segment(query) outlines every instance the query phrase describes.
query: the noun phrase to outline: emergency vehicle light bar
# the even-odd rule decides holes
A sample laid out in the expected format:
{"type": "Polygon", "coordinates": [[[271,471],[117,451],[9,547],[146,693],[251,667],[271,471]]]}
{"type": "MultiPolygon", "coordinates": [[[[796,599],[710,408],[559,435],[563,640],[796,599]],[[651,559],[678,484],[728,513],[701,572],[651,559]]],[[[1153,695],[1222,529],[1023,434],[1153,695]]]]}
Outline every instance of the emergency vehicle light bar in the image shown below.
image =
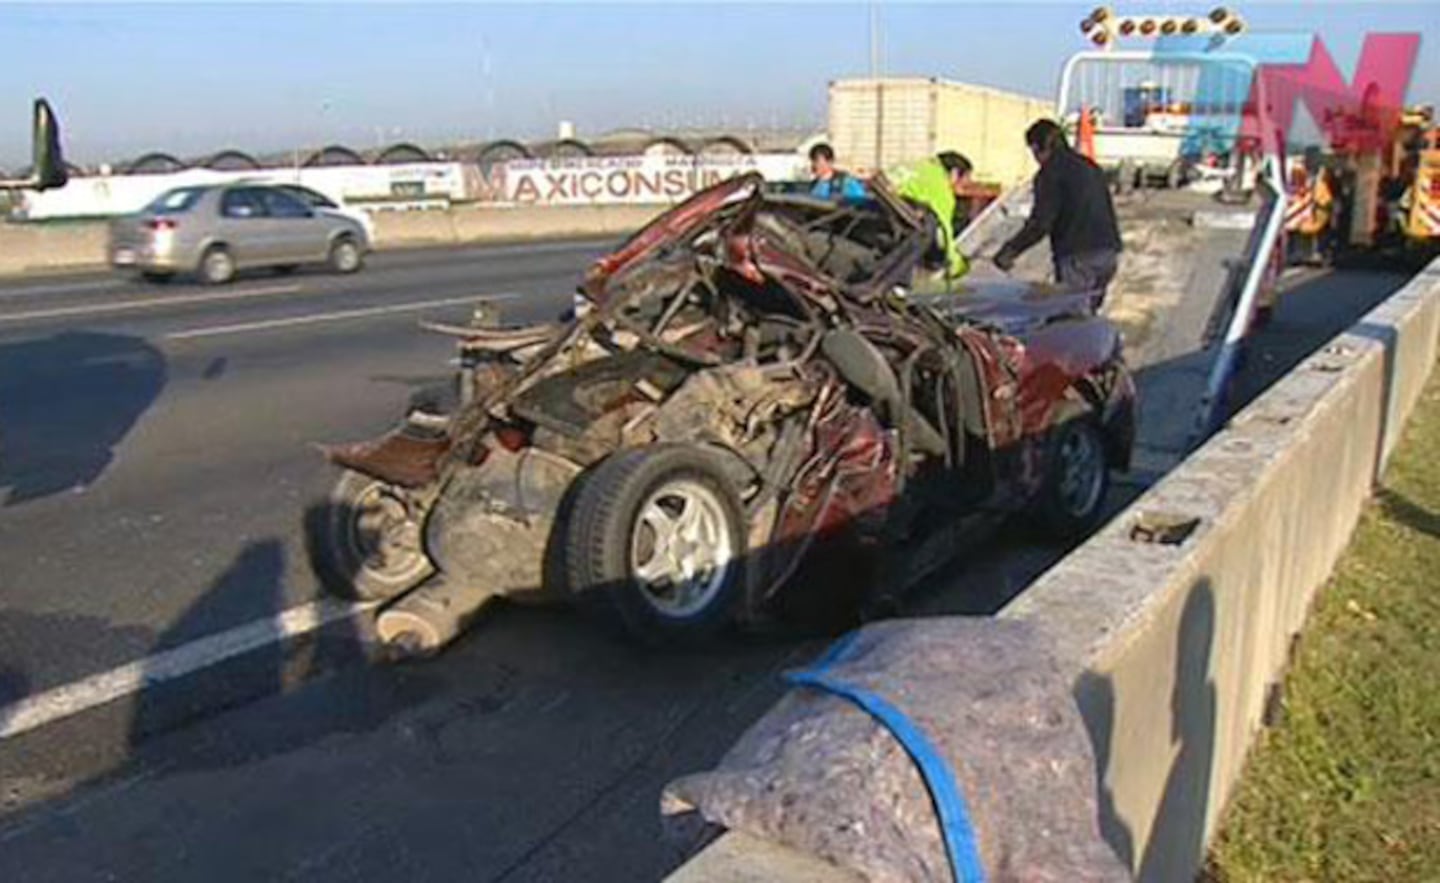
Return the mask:
{"type": "Polygon", "coordinates": [[[1238,35],[1246,30],[1246,24],[1238,14],[1225,7],[1216,7],[1207,17],[1163,15],[1129,15],[1118,18],[1109,7],[1098,7],[1080,22],[1080,29],[1097,47],[1111,48],[1119,38],[1170,36],[1181,34],[1188,36],[1208,34],[1222,39],[1238,35]]]}

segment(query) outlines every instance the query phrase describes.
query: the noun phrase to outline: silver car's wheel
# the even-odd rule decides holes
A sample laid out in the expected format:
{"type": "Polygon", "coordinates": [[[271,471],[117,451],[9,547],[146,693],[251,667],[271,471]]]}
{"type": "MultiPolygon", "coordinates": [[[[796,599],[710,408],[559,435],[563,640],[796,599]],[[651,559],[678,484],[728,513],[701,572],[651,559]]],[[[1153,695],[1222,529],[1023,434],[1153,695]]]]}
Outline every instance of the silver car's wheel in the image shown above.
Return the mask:
{"type": "Polygon", "coordinates": [[[632,571],[645,600],[664,616],[682,618],[692,616],[711,604],[724,586],[735,555],[729,511],[713,490],[693,480],[680,479],[664,483],[643,503],[635,522],[630,543],[632,571]]]}
{"type": "Polygon", "coordinates": [[[201,260],[199,270],[201,278],[206,284],[216,285],[227,283],[233,279],[236,271],[235,261],[228,251],[222,247],[216,246],[207,250],[201,260]]]}
{"type": "Polygon", "coordinates": [[[362,265],[363,257],[358,245],[352,239],[344,238],[338,241],[332,246],[330,256],[330,263],[333,270],[338,273],[346,274],[358,271],[362,265]]]}

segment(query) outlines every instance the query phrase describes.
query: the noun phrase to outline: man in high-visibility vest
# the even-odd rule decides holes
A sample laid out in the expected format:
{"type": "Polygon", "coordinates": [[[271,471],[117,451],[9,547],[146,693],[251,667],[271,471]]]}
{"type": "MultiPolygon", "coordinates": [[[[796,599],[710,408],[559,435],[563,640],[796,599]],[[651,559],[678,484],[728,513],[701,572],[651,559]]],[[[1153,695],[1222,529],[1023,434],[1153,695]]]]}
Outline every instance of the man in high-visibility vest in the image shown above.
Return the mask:
{"type": "Polygon", "coordinates": [[[968,184],[973,166],[964,155],[951,151],[946,151],[909,166],[893,170],[888,176],[893,181],[900,196],[925,206],[935,217],[937,224],[937,251],[943,255],[944,267],[944,280],[947,284],[964,276],[969,270],[969,262],[956,244],[957,220],[968,221],[968,217],[959,211],[962,204],[959,199],[968,184]]]}

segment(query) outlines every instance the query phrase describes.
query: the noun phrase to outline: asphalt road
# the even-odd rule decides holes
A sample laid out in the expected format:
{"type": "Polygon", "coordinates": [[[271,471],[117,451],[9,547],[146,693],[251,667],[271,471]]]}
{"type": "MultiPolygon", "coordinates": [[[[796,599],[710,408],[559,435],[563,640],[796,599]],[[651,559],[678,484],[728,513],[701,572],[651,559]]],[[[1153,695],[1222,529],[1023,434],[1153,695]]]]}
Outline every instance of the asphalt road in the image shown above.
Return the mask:
{"type": "Polygon", "coordinates": [[[417,328],[419,318],[462,320],[479,300],[497,299],[506,315],[522,321],[553,316],[567,305],[580,271],[602,246],[588,242],[376,255],[363,273],[342,277],[319,273],[255,276],[223,288],[142,284],[119,276],[48,279],[0,286],[0,660],[5,693],[37,692],[219,630],[265,617],[317,596],[299,538],[304,508],[322,498],[335,477],[309,444],[370,438],[399,418],[414,391],[447,378],[453,342],[417,328]]]}
{"type": "MultiPolygon", "coordinates": [[[[142,728],[146,700],[98,711],[0,744],[0,878],[44,881],[317,879],[656,880],[683,858],[693,841],[659,823],[658,792],[669,778],[711,765],[782,690],[778,673],[814,655],[824,636],[741,637],[689,654],[654,654],[634,649],[567,611],[501,608],[437,660],[379,670],[350,665],[289,692],[153,736],[142,728]]],[[[539,252],[476,250],[381,257],[364,276],[246,280],[233,294],[296,283],[297,291],[115,311],[114,305],[213,294],[189,289],[102,288],[100,279],[53,281],[0,289],[0,496],[0,621],[0,687],[22,695],[314,598],[299,538],[299,517],[330,481],[307,441],[363,437],[386,428],[415,387],[443,374],[450,344],[413,330],[416,316],[463,316],[465,305],[308,321],[337,312],[513,293],[505,309],[520,320],[558,311],[593,246],[556,245],[539,252]],[[105,311],[19,319],[14,316],[75,306],[105,311]]],[[[1253,350],[1241,388],[1251,393],[1402,283],[1403,276],[1354,272],[1300,283],[1253,350]]],[[[983,612],[993,609],[1064,553],[1011,527],[915,598],[917,612],[983,612]]],[[[258,677],[273,678],[280,660],[260,660],[258,677]]]]}

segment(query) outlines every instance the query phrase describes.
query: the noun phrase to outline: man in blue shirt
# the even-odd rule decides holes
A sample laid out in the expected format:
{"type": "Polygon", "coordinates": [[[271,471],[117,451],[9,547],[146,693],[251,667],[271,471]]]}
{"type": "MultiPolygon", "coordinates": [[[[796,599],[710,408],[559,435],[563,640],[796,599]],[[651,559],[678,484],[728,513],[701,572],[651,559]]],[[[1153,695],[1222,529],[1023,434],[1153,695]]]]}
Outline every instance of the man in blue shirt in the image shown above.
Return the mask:
{"type": "Polygon", "coordinates": [[[837,168],[834,163],[835,155],[832,147],[827,143],[822,142],[815,145],[808,151],[812,174],[812,182],[809,192],[811,196],[821,199],[840,201],[859,201],[867,198],[865,187],[861,180],[837,168]]]}

